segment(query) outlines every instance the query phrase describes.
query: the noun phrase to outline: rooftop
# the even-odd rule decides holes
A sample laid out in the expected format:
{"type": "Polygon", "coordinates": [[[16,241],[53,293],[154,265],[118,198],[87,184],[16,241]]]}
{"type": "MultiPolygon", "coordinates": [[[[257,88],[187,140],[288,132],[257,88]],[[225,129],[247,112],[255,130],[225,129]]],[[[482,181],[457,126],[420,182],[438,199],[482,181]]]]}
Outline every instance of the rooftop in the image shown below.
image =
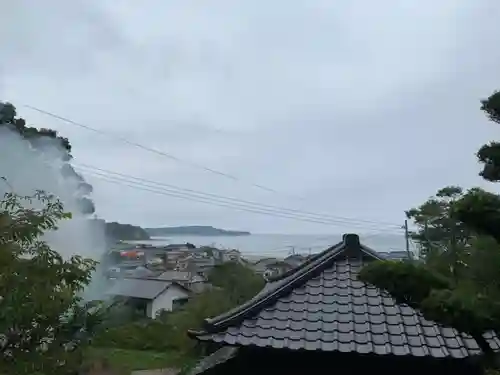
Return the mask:
{"type": "MultiPolygon", "coordinates": [[[[449,327],[444,327],[424,318],[422,314],[405,304],[399,304],[386,292],[359,280],[356,275],[365,263],[384,259],[377,252],[361,244],[357,235],[349,234],[344,236],[341,242],[312,257],[301,265],[270,281],[259,294],[246,303],[220,316],[205,320],[204,331],[189,333],[199,340],[235,346],[250,346],[297,350],[383,354],[418,356],[461,358],[482,354],[478,344],[472,337],[449,327]]],[[[494,349],[500,348],[500,341],[492,335],[484,335],[494,349]]]]}
{"type": "Polygon", "coordinates": [[[153,300],[165,290],[172,285],[172,282],[147,279],[142,279],[127,278],[123,279],[118,279],[106,294],[110,295],[128,297],[146,299],[153,300]]]}

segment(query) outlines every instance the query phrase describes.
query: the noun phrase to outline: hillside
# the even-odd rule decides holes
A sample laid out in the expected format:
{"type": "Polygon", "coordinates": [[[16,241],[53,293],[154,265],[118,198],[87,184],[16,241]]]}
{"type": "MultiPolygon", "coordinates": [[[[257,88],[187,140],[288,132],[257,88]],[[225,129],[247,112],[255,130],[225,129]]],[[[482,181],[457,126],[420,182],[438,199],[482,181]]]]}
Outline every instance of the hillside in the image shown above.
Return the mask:
{"type": "Polygon", "coordinates": [[[150,235],[141,227],[128,224],[123,224],[115,222],[106,222],[106,236],[115,240],[150,240],[150,235]]]}
{"type": "Polygon", "coordinates": [[[227,230],[215,228],[211,226],[181,226],[177,227],[149,228],[144,229],[150,236],[157,237],[173,236],[177,235],[196,236],[239,236],[250,235],[250,232],[243,231],[239,231],[227,230]]]}

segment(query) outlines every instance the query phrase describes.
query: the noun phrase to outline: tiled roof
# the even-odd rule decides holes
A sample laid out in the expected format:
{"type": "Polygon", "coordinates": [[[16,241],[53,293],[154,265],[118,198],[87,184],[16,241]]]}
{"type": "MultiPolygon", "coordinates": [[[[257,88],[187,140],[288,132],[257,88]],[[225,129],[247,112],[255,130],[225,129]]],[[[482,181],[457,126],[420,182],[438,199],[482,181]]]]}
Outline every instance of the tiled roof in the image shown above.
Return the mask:
{"type": "MultiPolygon", "coordinates": [[[[360,244],[358,235],[345,235],[342,242],[309,259],[305,263],[275,279],[250,301],[227,313],[215,318],[206,320],[204,332],[190,332],[198,340],[215,342],[228,345],[311,350],[401,355],[461,358],[481,354],[481,350],[473,338],[452,328],[444,327],[425,319],[422,314],[405,304],[399,304],[387,293],[356,279],[360,269],[368,260],[381,259],[376,252],[360,244]]],[[[484,335],[493,347],[498,347],[498,339],[484,335]]]]}
{"type": "Polygon", "coordinates": [[[190,272],[182,271],[174,271],[168,270],[170,271],[165,271],[159,275],[154,278],[158,280],[171,281],[183,281],[185,282],[190,281],[191,277],[191,273],[190,272]]]}
{"type": "Polygon", "coordinates": [[[106,294],[111,295],[146,299],[154,299],[172,284],[172,282],[143,279],[119,279],[106,294]]]}

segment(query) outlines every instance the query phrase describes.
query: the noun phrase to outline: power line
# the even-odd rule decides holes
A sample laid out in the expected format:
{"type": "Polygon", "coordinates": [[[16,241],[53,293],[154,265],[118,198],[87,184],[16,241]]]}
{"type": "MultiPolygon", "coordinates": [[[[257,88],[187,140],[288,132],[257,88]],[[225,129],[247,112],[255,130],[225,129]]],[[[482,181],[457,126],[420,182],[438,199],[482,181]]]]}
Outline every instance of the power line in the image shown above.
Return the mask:
{"type": "MultiPolygon", "coordinates": [[[[127,139],[121,136],[108,132],[74,121],[70,119],[42,109],[29,105],[23,105],[25,107],[43,114],[90,131],[116,139],[127,144],[144,150],[170,159],[176,162],[184,164],[231,180],[240,182],[244,182],[240,177],[213,169],[197,163],[180,158],[172,154],[149,147],[127,139]]],[[[262,190],[278,194],[283,194],[272,188],[259,184],[251,182],[246,182],[254,187],[258,188],[262,190]]],[[[299,199],[303,200],[305,198],[301,197],[293,196],[294,199],[299,199]]],[[[284,194],[289,196],[289,194],[284,194]]]]}
{"type": "Polygon", "coordinates": [[[252,201],[240,199],[214,194],[204,192],[192,189],[183,188],[175,185],[149,180],[142,178],[96,167],[86,164],[74,164],[75,168],[78,168],[102,175],[115,177],[127,180],[133,180],[150,185],[155,185],[152,187],[158,187],[163,188],[170,192],[187,194],[191,196],[220,201],[229,204],[235,204],[242,205],[247,207],[275,211],[286,214],[310,217],[316,219],[345,224],[349,223],[370,225],[372,226],[376,225],[377,229],[381,226],[391,227],[393,229],[400,229],[401,225],[390,223],[384,223],[367,220],[343,217],[317,213],[309,211],[285,208],[271,205],[264,204],[252,201]]]}
{"type": "Polygon", "coordinates": [[[302,215],[289,213],[273,209],[258,207],[254,207],[243,204],[237,204],[208,197],[198,196],[191,193],[179,191],[162,187],[157,187],[149,185],[145,183],[133,181],[125,178],[112,176],[111,175],[93,171],[80,171],[83,173],[105,181],[123,186],[127,186],[136,189],[150,192],[166,196],[178,198],[186,200],[209,204],[222,207],[235,209],[242,211],[263,214],[269,216],[284,218],[301,221],[335,226],[345,225],[363,227],[364,223],[335,221],[309,217],[302,215]]]}

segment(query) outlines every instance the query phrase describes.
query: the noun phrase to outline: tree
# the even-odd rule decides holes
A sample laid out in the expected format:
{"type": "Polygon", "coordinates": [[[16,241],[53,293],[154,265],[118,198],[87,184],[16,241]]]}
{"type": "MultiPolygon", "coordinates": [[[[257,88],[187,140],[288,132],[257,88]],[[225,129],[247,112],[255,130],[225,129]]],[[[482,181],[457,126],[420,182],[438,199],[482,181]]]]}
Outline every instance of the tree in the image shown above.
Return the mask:
{"type": "Polygon", "coordinates": [[[32,196],[21,197],[9,192],[0,203],[0,364],[3,373],[28,374],[72,374],[79,365],[86,335],[90,334],[99,322],[99,314],[90,312],[82,302],[80,293],[89,282],[96,262],[76,256],[66,259],[52,249],[41,239],[44,233],[57,229],[57,223],[71,216],[63,211],[63,205],[54,197],[39,191],[32,196]]]}
{"type": "Polygon", "coordinates": [[[98,334],[94,342],[95,345],[104,346],[117,346],[128,349],[161,351],[174,349],[188,356],[196,354],[197,346],[195,341],[189,338],[186,334],[188,330],[201,328],[205,318],[219,315],[235,307],[251,298],[261,290],[264,285],[264,280],[250,269],[236,262],[230,262],[217,266],[210,272],[208,278],[214,287],[194,296],[178,311],[162,313],[156,320],[136,321],[120,326],[110,328],[98,334]]]}
{"type": "Polygon", "coordinates": [[[71,159],[71,145],[68,139],[58,135],[57,131],[45,128],[38,129],[33,127],[26,126],[26,122],[24,119],[16,117],[17,113],[15,106],[10,103],[4,103],[0,102],[0,126],[6,126],[18,133],[33,144],[38,139],[45,137],[57,140],[60,144],[68,153],[68,159],[71,159]]]}
{"type": "MultiPolygon", "coordinates": [[[[480,233],[490,235],[500,242],[500,196],[477,188],[470,191],[457,206],[454,211],[454,217],[463,222],[470,228],[480,233]]],[[[500,142],[492,142],[482,146],[477,153],[478,160],[484,164],[483,169],[479,174],[488,181],[495,182],[500,181],[500,142]]],[[[500,92],[496,91],[488,98],[481,101],[481,109],[491,121],[500,124],[500,92]]]]}
{"type": "Polygon", "coordinates": [[[228,296],[230,300],[234,305],[238,305],[250,299],[263,288],[265,284],[265,280],[248,267],[236,262],[228,262],[215,266],[208,275],[208,282],[217,287],[221,288],[228,296]]]}
{"type": "Polygon", "coordinates": [[[79,205],[83,214],[91,214],[95,212],[95,207],[92,201],[87,197],[92,191],[92,186],[85,182],[82,176],[77,173],[72,166],[68,163],[72,158],[71,152],[72,148],[68,139],[59,135],[54,129],[30,127],[26,125],[26,121],[22,118],[17,117],[17,112],[14,104],[0,102],[0,128],[5,127],[18,134],[30,143],[33,148],[38,149],[43,149],[46,145],[45,139],[55,140],[57,145],[61,147],[62,153],[62,158],[66,163],[62,166],[61,171],[62,176],[66,178],[72,178],[78,181],[79,205]]]}
{"type": "MultiPolygon", "coordinates": [[[[418,241],[425,241],[426,237],[430,237],[437,242],[438,248],[447,252],[452,243],[455,256],[446,258],[440,257],[440,265],[454,267],[459,259],[464,265],[459,272],[447,272],[445,268],[436,266],[429,257],[424,257],[423,262],[391,262],[387,261],[375,262],[364,267],[359,275],[361,279],[388,291],[396,300],[406,303],[421,311],[429,319],[471,334],[490,359],[492,350],[483,337],[484,333],[491,330],[500,334],[500,276],[497,271],[500,267],[500,196],[475,187],[464,193],[459,189],[447,189],[451,194],[451,200],[431,200],[431,204],[424,204],[418,209],[409,211],[408,216],[414,219],[419,229],[414,238],[418,241]],[[430,231],[427,225],[429,217],[436,218],[430,231]],[[422,233],[422,223],[426,225],[422,233]]],[[[485,164],[480,175],[487,180],[494,182],[500,181],[500,143],[492,142],[481,147],[477,154],[479,161],[485,164]]],[[[500,123],[500,93],[496,92],[487,99],[481,102],[481,108],[492,122],[500,123]]],[[[434,245],[430,240],[427,253],[431,252],[434,245]]]]}
{"type": "Polygon", "coordinates": [[[439,190],[434,197],[430,198],[419,207],[410,209],[406,213],[407,218],[413,220],[417,230],[410,231],[409,236],[419,245],[421,256],[425,258],[427,264],[431,264],[435,269],[444,274],[454,277],[459,277],[458,273],[463,272],[468,253],[468,249],[470,242],[473,237],[473,233],[461,222],[451,215],[456,204],[464,195],[463,189],[456,186],[449,186],[439,190]]]}

